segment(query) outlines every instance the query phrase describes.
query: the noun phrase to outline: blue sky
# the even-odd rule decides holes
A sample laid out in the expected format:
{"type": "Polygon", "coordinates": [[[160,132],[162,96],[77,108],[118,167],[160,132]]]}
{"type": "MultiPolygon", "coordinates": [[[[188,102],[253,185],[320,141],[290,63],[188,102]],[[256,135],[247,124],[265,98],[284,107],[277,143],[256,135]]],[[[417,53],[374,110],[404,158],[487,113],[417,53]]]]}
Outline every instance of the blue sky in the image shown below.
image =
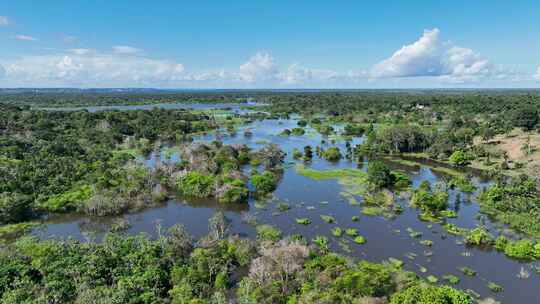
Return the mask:
{"type": "Polygon", "coordinates": [[[170,88],[403,88],[414,87],[540,87],[540,1],[459,1],[280,1],[216,1],[60,0],[50,1],[18,0],[0,2],[0,87],[147,87],[170,88]]]}

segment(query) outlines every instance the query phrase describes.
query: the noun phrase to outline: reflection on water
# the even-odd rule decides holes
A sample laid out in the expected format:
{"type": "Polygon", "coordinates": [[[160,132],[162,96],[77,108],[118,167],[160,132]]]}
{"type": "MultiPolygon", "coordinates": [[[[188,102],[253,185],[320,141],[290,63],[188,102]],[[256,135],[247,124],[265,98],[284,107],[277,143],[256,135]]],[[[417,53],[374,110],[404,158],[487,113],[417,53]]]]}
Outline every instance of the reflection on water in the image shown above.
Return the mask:
{"type": "MultiPolygon", "coordinates": [[[[510,260],[500,253],[472,248],[457,243],[462,238],[448,235],[440,225],[419,221],[417,210],[409,208],[407,199],[398,198],[397,202],[403,207],[403,213],[391,219],[361,215],[361,206],[352,205],[340,195],[341,187],[335,180],[315,181],[296,174],[294,166],[287,166],[282,179],[272,198],[265,202],[257,202],[251,198],[248,204],[220,204],[213,200],[186,201],[179,199],[170,201],[159,207],[123,216],[129,223],[128,234],[145,233],[155,237],[158,226],[164,229],[181,222],[197,239],[207,233],[207,220],[218,210],[222,210],[231,221],[231,232],[252,238],[255,234],[255,228],[246,222],[246,218],[277,226],[286,234],[300,233],[309,240],[320,234],[329,237],[331,249],[350,255],[378,262],[391,257],[404,260],[406,269],[417,272],[420,276],[435,275],[442,281],[442,276],[452,274],[462,277],[458,287],[473,290],[484,296],[493,296],[505,303],[540,303],[536,289],[540,283],[540,275],[535,274],[534,263],[528,264],[510,260]],[[365,245],[357,245],[348,237],[335,238],[331,233],[332,227],[355,228],[368,240],[365,245]],[[504,287],[504,292],[494,295],[486,286],[490,280],[504,287]],[[464,265],[477,271],[478,275],[474,277],[462,276],[458,269],[464,265]],[[308,217],[313,222],[306,226],[296,224],[295,218],[308,217]],[[522,267],[532,274],[529,279],[519,279],[517,275],[522,267]],[[281,213],[277,207],[279,202],[288,203],[292,209],[281,213]],[[332,215],[337,223],[330,224],[323,221],[319,215],[332,215]],[[407,228],[423,234],[419,239],[410,237],[407,228]],[[431,247],[420,244],[420,240],[433,240],[431,247]],[[358,222],[352,220],[352,216],[361,216],[358,222]]],[[[330,145],[331,139],[322,137],[308,127],[306,135],[285,137],[277,135],[284,129],[296,127],[297,119],[256,121],[239,129],[236,136],[223,136],[224,144],[245,144],[257,150],[267,142],[277,143],[287,154],[286,163],[294,162],[290,153],[296,148],[301,150],[306,145],[317,146],[324,139],[326,147],[330,145]],[[251,137],[243,137],[243,131],[249,129],[254,133],[251,137]]],[[[74,214],[52,217],[46,225],[33,233],[43,238],[63,238],[70,237],[82,240],[99,240],[118,219],[112,218],[89,218],[74,214]]],[[[474,194],[465,194],[455,190],[449,190],[450,208],[457,211],[460,216],[447,221],[461,227],[471,228],[483,223],[495,233],[494,225],[486,219],[478,220],[479,208],[475,201],[480,189],[489,185],[489,181],[471,172],[475,176],[473,180],[479,190],[474,194]]],[[[415,188],[424,180],[434,183],[444,180],[446,177],[424,165],[410,166],[389,162],[392,168],[404,171],[410,176],[415,188]]],[[[367,161],[358,164],[346,159],[334,164],[316,158],[310,166],[317,169],[361,167],[365,170],[367,161]]],[[[178,152],[158,151],[141,160],[152,168],[159,161],[178,161],[178,152]]],[[[195,139],[199,141],[212,141],[215,135],[208,134],[195,139]]],[[[346,142],[339,140],[335,144],[344,150],[346,142]]],[[[353,145],[363,142],[363,138],[354,138],[353,145]]]]}

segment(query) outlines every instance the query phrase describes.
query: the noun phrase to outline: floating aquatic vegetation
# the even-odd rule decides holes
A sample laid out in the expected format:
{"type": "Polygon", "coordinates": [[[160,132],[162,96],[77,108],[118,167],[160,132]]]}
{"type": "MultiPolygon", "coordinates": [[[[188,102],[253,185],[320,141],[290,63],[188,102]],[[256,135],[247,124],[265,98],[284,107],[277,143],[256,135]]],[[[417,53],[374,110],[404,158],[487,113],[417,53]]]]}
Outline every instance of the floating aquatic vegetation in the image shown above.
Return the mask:
{"type": "Polygon", "coordinates": [[[481,227],[477,227],[477,228],[467,231],[464,236],[464,242],[468,245],[484,246],[491,245],[495,242],[493,237],[488,231],[481,227]]]}
{"type": "Polygon", "coordinates": [[[297,224],[306,225],[307,225],[311,224],[311,220],[307,218],[297,218],[296,221],[297,224]]]}
{"type": "Polygon", "coordinates": [[[423,234],[420,232],[416,231],[409,227],[406,229],[409,234],[410,237],[413,238],[420,238],[423,234]]]}
{"type": "Polygon", "coordinates": [[[369,216],[378,216],[382,215],[384,211],[381,207],[375,206],[364,206],[362,209],[362,214],[369,216]]]}
{"type": "Polygon", "coordinates": [[[345,234],[349,236],[354,237],[358,236],[358,230],[355,228],[348,228],[347,230],[346,228],[345,234]]]}
{"type": "Polygon", "coordinates": [[[320,215],[321,219],[326,222],[329,223],[333,223],[335,222],[335,218],[333,216],[327,215],[320,215]]]}
{"type": "Polygon", "coordinates": [[[450,275],[445,275],[444,274],[443,279],[449,283],[454,285],[459,284],[460,280],[460,278],[454,275],[448,274],[450,275]]]}
{"type": "Polygon", "coordinates": [[[277,209],[281,212],[285,212],[289,210],[291,208],[289,204],[284,202],[280,202],[279,204],[278,202],[277,209]]]}
{"type": "Polygon", "coordinates": [[[457,218],[458,216],[457,212],[453,210],[444,210],[440,212],[441,215],[447,218],[457,218]]]}
{"type": "Polygon", "coordinates": [[[467,231],[467,229],[458,227],[454,224],[450,223],[446,223],[443,227],[449,234],[458,235],[462,235],[466,233],[467,231]]]}
{"type": "Polygon", "coordinates": [[[468,267],[462,267],[458,269],[464,274],[468,276],[476,276],[477,272],[474,270],[468,267]]]}
{"type": "Polygon", "coordinates": [[[358,216],[352,216],[351,220],[354,222],[356,222],[360,220],[360,217],[358,216]]]}
{"type": "Polygon", "coordinates": [[[435,284],[439,281],[437,277],[433,275],[428,275],[430,276],[426,277],[426,279],[429,283],[434,284],[435,284]]]}
{"type": "Polygon", "coordinates": [[[261,225],[257,226],[256,230],[257,234],[257,239],[261,241],[274,241],[272,242],[278,241],[281,237],[282,233],[279,229],[275,227],[270,225],[264,224],[265,225],[261,225]]]}
{"type": "Polygon", "coordinates": [[[358,169],[348,168],[328,170],[318,170],[307,168],[302,165],[297,165],[295,168],[297,174],[319,181],[325,180],[329,180],[336,179],[340,185],[342,185],[347,192],[352,195],[359,195],[364,194],[367,186],[367,175],[365,172],[358,169]]]}
{"type": "Polygon", "coordinates": [[[311,241],[315,244],[322,250],[328,250],[328,246],[329,242],[327,237],[318,235],[311,241]]]}
{"type": "Polygon", "coordinates": [[[341,237],[343,235],[343,231],[340,227],[336,227],[332,229],[332,234],[337,237],[341,237]]]}
{"type": "Polygon", "coordinates": [[[358,244],[365,244],[366,242],[365,238],[362,236],[357,236],[354,238],[354,242],[358,244]]]}
{"type": "Polygon", "coordinates": [[[425,246],[427,246],[431,247],[433,245],[433,241],[429,240],[425,239],[427,240],[421,240],[420,243],[421,244],[425,246]]]}
{"type": "Polygon", "coordinates": [[[404,262],[396,258],[390,257],[388,260],[388,261],[392,266],[396,268],[401,269],[404,264],[404,262]]]}
{"type": "Polygon", "coordinates": [[[488,281],[487,287],[492,291],[496,293],[501,292],[505,289],[501,286],[495,283],[490,281],[489,283],[488,281]]]}

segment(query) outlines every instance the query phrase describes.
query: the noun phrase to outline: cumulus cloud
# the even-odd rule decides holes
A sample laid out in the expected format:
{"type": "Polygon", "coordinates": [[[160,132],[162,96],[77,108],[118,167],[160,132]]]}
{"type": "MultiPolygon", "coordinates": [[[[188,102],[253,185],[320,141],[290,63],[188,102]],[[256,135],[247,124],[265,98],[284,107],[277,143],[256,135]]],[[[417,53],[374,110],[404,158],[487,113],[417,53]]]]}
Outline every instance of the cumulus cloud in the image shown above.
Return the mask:
{"type": "Polygon", "coordinates": [[[132,55],[137,54],[142,52],[142,50],[129,46],[121,45],[119,46],[114,46],[113,48],[113,52],[117,54],[121,54],[132,55]]]}
{"type": "Polygon", "coordinates": [[[462,82],[473,81],[488,77],[499,77],[505,74],[502,67],[496,67],[471,49],[462,47],[456,46],[449,42],[442,42],[440,39],[440,30],[436,28],[429,30],[425,30],[422,36],[416,42],[404,46],[388,58],[375,65],[370,71],[370,75],[375,78],[412,77],[427,77],[432,76],[454,82],[462,82]]]}
{"type": "Polygon", "coordinates": [[[100,53],[95,51],[83,49],[74,49],[62,54],[28,56],[17,59],[4,65],[7,77],[13,82],[35,85],[62,85],[111,87],[116,86],[150,85],[155,84],[167,84],[183,79],[184,73],[184,65],[177,63],[163,60],[134,56],[125,56],[113,53],[100,53]]]}
{"type": "Polygon", "coordinates": [[[10,24],[10,20],[5,16],[0,16],[0,27],[5,26],[11,25],[10,24]]]}
{"type": "Polygon", "coordinates": [[[239,71],[239,76],[241,80],[248,82],[266,81],[270,81],[275,80],[278,74],[278,70],[274,63],[273,57],[267,52],[258,52],[253,56],[245,63],[240,66],[239,71]]]}
{"type": "Polygon", "coordinates": [[[16,34],[15,39],[23,41],[37,41],[37,39],[31,36],[25,35],[17,35],[16,34]]]}
{"type": "Polygon", "coordinates": [[[6,73],[6,72],[5,68],[1,65],[0,66],[0,79],[4,77],[6,73]]]}
{"type": "Polygon", "coordinates": [[[540,81],[540,67],[538,67],[536,74],[534,76],[535,79],[539,81],[540,81]]]}

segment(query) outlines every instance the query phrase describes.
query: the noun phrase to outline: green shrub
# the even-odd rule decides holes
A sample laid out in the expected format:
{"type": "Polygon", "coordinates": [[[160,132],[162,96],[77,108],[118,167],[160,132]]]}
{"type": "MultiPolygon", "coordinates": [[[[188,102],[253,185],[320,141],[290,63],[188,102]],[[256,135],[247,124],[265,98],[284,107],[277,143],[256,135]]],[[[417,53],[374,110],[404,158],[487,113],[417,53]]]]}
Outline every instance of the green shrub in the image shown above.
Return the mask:
{"type": "Polygon", "coordinates": [[[504,252],[507,256],[517,259],[524,260],[530,260],[536,258],[536,254],[535,245],[532,241],[525,239],[512,242],[511,241],[507,243],[504,252]]]}
{"type": "Polygon", "coordinates": [[[399,292],[393,296],[391,298],[390,304],[467,304],[473,304],[474,302],[471,296],[461,291],[452,288],[448,286],[423,286],[417,285],[399,292]]]}
{"type": "Polygon", "coordinates": [[[461,166],[459,167],[466,166],[468,163],[469,165],[469,160],[465,152],[461,151],[462,150],[458,150],[454,152],[453,152],[449,158],[450,163],[456,166],[461,166]]]}
{"type": "Polygon", "coordinates": [[[266,194],[271,192],[275,190],[276,186],[274,174],[270,171],[266,171],[261,174],[256,174],[252,175],[250,179],[253,186],[254,186],[256,193],[261,194],[266,194]]]}
{"type": "Polygon", "coordinates": [[[209,175],[205,175],[195,171],[187,173],[178,180],[177,185],[182,194],[189,197],[204,198],[208,197],[213,196],[215,189],[215,177],[209,175]]]}
{"type": "Polygon", "coordinates": [[[328,161],[337,161],[341,159],[342,157],[339,148],[335,147],[331,147],[325,150],[324,150],[322,155],[324,159],[325,159],[328,161]]]}
{"type": "Polygon", "coordinates": [[[257,239],[261,241],[277,241],[281,238],[282,234],[280,230],[273,226],[269,225],[260,225],[256,227],[257,235],[257,239]]]}
{"type": "Polygon", "coordinates": [[[220,193],[219,192],[218,198],[219,202],[226,203],[233,203],[246,202],[248,198],[249,194],[249,190],[243,181],[239,179],[227,179],[221,189],[225,189],[220,193]]]}
{"type": "Polygon", "coordinates": [[[464,240],[466,244],[471,245],[481,246],[486,245],[492,245],[494,242],[493,236],[487,231],[481,227],[477,227],[477,228],[471,230],[466,233],[465,236],[464,240]]]}

